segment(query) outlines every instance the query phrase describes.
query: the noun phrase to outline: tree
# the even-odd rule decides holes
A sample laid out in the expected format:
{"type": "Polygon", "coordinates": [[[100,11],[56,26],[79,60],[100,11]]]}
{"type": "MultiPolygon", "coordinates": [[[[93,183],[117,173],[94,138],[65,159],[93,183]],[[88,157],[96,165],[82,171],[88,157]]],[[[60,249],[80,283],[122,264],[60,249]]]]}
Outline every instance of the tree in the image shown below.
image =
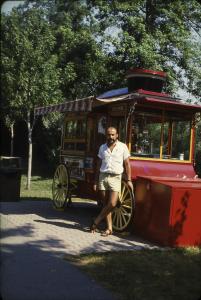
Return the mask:
{"type": "Polygon", "coordinates": [[[48,1],[32,1],[31,5],[36,8],[42,8],[46,13],[47,18],[52,27],[56,40],[55,48],[54,50],[58,57],[58,65],[61,70],[61,89],[64,97],[71,100],[73,99],[80,98],[102,91],[104,85],[108,86],[108,77],[106,65],[108,61],[107,53],[103,52],[102,43],[98,41],[96,34],[98,25],[93,18],[93,10],[88,6],[86,1],[80,0],[62,0],[56,1],[50,0],[48,1]]]}
{"type": "Polygon", "coordinates": [[[9,107],[7,111],[8,116],[12,110],[12,120],[18,118],[25,121],[27,125],[29,149],[28,160],[28,171],[27,188],[29,189],[30,185],[32,158],[32,133],[34,121],[33,116],[33,110],[35,106],[40,106],[61,102],[61,93],[59,89],[60,80],[59,75],[60,70],[57,67],[57,55],[52,53],[56,42],[49,23],[46,18],[45,13],[42,9],[31,8],[26,6],[13,10],[10,15],[2,15],[2,22],[2,94],[4,101],[4,108],[9,107]]]}
{"type": "Polygon", "coordinates": [[[175,91],[180,87],[186,87],[187,91],[200,96],[200,91],[201,75],[200,71],[201,43],[200,38],[195,38],[195,36],[200,37],[201,19],[201,5],[195,0],[188,1],[176,0],[141,0],[135,1],[129,0],[125,1],[117,0],[106,1],[96,0],[88,0],[89,5],[93,8],[94,13],[94,17],[99,24],[100,34],[104,33],[103,37],[105,41],[105,45],[110,45],[107,49],[110,63],[114,72],[120,74],[115,76],[117,85],[122,81],[126,69],[133,67],[151,68],[166,71],[168,75],[169,87],[169,91],[175,91]],[[114,35],[114,28],[118,31],[118,35],[114,35]],[[109,31],[108,28],[113,29],[109,31]]]}
{"type": "Polygon", "coordinates": [[[55,50],[58,55],[59,62],[59,66],[61,69],[61,88],[64,96],[72,99],[81,98],[86,96],[95,94],[102,90],[104,85],[107,85],[108,77],[106,65],[108,60],[107,54],[102,50],[102,43],[98,42],[96,37],[97,31],[97,25],[93,19],[93,13],[85,1],[81,0],[61,0],[56,2],[54,9],[50,10],[49,19],[55,31],[55,37],[57,42],[55,50]]]}

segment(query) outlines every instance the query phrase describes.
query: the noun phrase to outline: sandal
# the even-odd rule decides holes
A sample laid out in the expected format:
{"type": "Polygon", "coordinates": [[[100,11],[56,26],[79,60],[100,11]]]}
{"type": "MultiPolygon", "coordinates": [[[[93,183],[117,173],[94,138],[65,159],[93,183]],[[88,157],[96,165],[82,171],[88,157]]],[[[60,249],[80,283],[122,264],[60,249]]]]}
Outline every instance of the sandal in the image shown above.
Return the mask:
{"type": "Polygon", "coordinates": [[[97,225],[93,220],[92,223],[90,227],[90,232],[92,233],[96,232],[97,228],[97,225]]]}
{"type": "Polygon", "coordinates": [[[101,233],[101,236],[106,237],[113,234],[113,231],[111,229],[107,229],[101,233]]]}

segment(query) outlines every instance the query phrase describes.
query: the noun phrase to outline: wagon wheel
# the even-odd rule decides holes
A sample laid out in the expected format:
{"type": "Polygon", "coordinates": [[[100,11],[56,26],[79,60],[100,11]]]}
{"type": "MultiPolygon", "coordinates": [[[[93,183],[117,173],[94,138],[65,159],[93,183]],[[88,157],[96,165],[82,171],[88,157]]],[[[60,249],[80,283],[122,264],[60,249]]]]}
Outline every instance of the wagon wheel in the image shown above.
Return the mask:
{"type": "Polygon", "coordinates": [[[119,231],[120,232],[126,229],[131,223],[133,219],[134,211],[134,206],[135,202],[134,199],[134,195],[133,193],[125,181],[122,181],[121,188],[121,192],[116,206],[112,213],[112,217],[113,227],[115,231],[119,231]]]}
{"type": "Polygon", "coordinates": [[[56,169],[53,180],[52,189],[52,191],[53,203],[56,208],[63,208],[65,205],[66,201],[68,197],[69,191],[69,181],[70,181],[68,168],[67,168],[65,164],[60,164],[56,169]]]}

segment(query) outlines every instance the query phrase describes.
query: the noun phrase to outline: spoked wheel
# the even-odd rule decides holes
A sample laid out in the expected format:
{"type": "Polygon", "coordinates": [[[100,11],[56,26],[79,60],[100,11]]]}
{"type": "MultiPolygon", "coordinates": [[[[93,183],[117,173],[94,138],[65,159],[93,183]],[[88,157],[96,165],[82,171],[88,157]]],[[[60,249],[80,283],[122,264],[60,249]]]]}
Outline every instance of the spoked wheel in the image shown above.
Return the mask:
{"type": "Polygon", "coordinates": [[[121,188],[121,193],[119,194],[119,198],[116,206],[112,213],[112,215],[113,229],[116,231],[121,232],[128,228],[132,221],[133,221],[134,211],[134,195],[133,193],[125,181],[122,181],[121,188]]]}
{"type": "Polygon", "coordinates": [[[52,187],[53,205],[57,208],[63,208],[65,205],[66,201],[68,197],[69,191],[69,184],[70,178],[68,170],[65,164],[60,164],[56,169],[54,176],[52,187]]]}

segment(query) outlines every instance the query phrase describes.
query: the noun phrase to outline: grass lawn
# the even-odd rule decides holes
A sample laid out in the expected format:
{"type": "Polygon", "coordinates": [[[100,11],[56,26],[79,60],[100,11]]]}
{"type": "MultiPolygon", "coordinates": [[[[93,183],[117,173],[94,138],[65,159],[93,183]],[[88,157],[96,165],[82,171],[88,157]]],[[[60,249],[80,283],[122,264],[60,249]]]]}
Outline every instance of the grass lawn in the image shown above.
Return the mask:
{"type": "Polygon", "coordinates": [[[195,248],[190,248],[167,249],[157,250],[139,250],[127,252],[117,252],[101,254],[96,254],[84,255],[72,258],[71,262],[78,266],[90,276],[107,288],[112,290],[118,297],[119,299],[126,300],[199,300],[201,293],[201,248],[195,248]]]}
{"type": "MultiPolygon", "coordinates": [[[[87,273],[93,278],[107,288],[112,290],[121,300],[199,300],[201,293],[201,248],[195,247],[190,248],[164,249],[160,250],[156,249],[150,250],[140,250],[125,252],[118,252],[99,254],[82,255],[71,258],[67,257],[67,259],[87,273]]],[[[38,175],[32,177],[31,188],[30,192],[26,190],[26,176],[23,175],[21,181],[21,199],[25,200],[34,199],[42,200],[46,199],[50,200],[52,196],[51,194],[52,178],[44,177],[38,175]]]]}
{"type": "Polygon", "coordinates": [[[37,200],[51,199],[52,195],[52,178],[43,177],[39,176],[32,176],[31,183],[31,189],[29,190],[26,189],[26,183],[27,177],[24,175],[22,175],[21,180],[21,189],[20,196],[21,194],[21,199],[28,199],[33,200],[33,199],[37,200]]]}

